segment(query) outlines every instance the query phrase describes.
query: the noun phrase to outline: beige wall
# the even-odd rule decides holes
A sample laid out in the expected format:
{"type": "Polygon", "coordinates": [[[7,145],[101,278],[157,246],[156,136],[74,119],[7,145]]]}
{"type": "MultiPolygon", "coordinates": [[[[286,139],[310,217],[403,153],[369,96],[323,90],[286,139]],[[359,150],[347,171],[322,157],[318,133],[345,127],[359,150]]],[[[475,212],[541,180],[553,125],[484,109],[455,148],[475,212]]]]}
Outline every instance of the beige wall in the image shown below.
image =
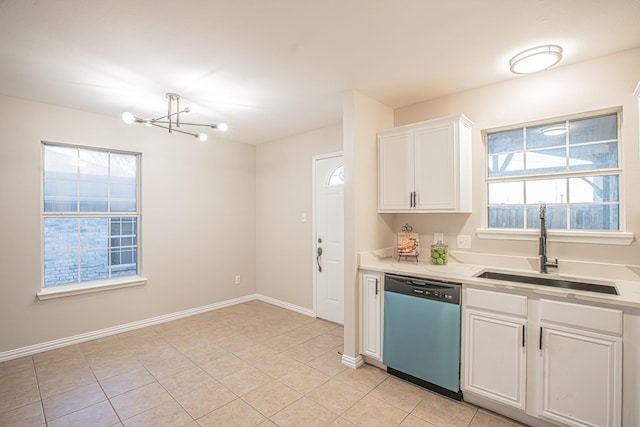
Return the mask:
{"type": "MultiPolygon", "coordinates": [[[[397,230],[407,222],[413,225],[415,230],[424,235],[423,242],[430,245],[433,232],[444,232],[446,243],[455,249],[455,235],[460,234],[472,235],[472,253],[504,254],[536,257],[538,248],[537,240],[521,242],[479,239],[474,231],[481,226],[481,213],[485,208],[483,203],[484,183],[484,151],[481,130],[619,106],[623,108],[621,148],[623,154],[624,182],[621,192],[626,202],[625,211],[627,230],[638,235],[640,231],[640,194],[637,189],[640,178],[640,165],[638,125],[638,100],[633,94],[640,77],[640,48],[599,59],[563,67],[485,87],[395,110],[395,126],[402,125],[457,113],[463,113],[476,123],[473,132],[473,214],[395,214],[393,230],[397,230]]],[[[549,243],[549,256],[560,258],[562,271],[562,260],[576,260],[639,265],[640,261],[640,245],[635,241],[629,246],[611,246],[559,243],[549,243]]]]}
{"type": "MultiPolygon", "coordinates": [[[[189,137],[138,126],[127,127],[116,117],[108,117],[0,96],[0,189],[2,234],[0,254],[0,352],[257,293],[312,310],[311,157],[344,148],[347,182],[345,193],[345,355],[357,355],[357,290],[355,253],[393,245],[394,233],[407,221],[422,235],[444,231],[447,242],[453,246],[457,234],[472,235],[472,253],[535,255],[538,243],[479,240],[474,232],[481,224],[484,154],[480,131],[489,128],[617,106],[623,106],[622,148],[624,156],[625,181],[623,185],[627,231],[640,233],[640,198],[635,188],[640,179],[638,100],[632,95],[640,76],[640,48],[596,60],[563,67],[396,110],[391,109],[358,93],[348,93],[344,105],[344,126],[332,126],[256,147],[226,142],[213,136],[206,144],[189,137]],[[145,286],[44,301],[34,298],[40,288],[41,264],[40,165],[42,140],[142,152],[143,212],[143,269],[150,282],[145,286]],[[462,112],[475,122],[473,156],[474,191],[473,214],[389,214],[377,215],[376,132],[386,128],[462,112]],[[233,285],[234,275],[242,275],[242,285],[233,285]],[[300,222],[300,213],[307,213],[308,222],[300,222]]],[[[635,242],[625,247],[550,243],[549,254],[557,258],[640,264],[640,246],[635,242]]]]}
{"type": "Polygon", "coordinates": [[[0,97],[0,188],[2,236],[0,240],[0,352],[189,309],[255,293],[255,146],[226,142],[211,134],[209,142],[203,144],[194,138],[139,126],[125,126],[119,117],[107,117],[49,105],[0,97]],[[41,140],[142,152],[142,239],[144,274],[148,279],[148,285],[42,301],[34,297],[41,287],[41,140]],[[242,285],[234,285],[234,275],[242,275],[242,285]]]}
{"type": "Polygon", "coordinates": [[[356,253],[366,250],[390,246],[392,242],[392,232],[391,223],[393,216],[377,214],[377,145],[376,132],[393,126],[393,110],[382,104],[357,92],[351,92],[345,95],[343,110],[343,122],[345,166],[345,281],[344,354],[348,357],[355,358],[359,353],[357,344],[359,327],[357,266],[356,253]]]}
{"type": "Polygon", "coordinates": [[[313,310],[313,277],[312,254],[313,249],[312,232],[312,156],[342,151],[342,126],[338,124],[257,146],[256,157],[256,262],[257,292],[265,296],[309,310],[313,310]],[[307,221],[301,222],[301,213],[306,213],[307,221]]]}

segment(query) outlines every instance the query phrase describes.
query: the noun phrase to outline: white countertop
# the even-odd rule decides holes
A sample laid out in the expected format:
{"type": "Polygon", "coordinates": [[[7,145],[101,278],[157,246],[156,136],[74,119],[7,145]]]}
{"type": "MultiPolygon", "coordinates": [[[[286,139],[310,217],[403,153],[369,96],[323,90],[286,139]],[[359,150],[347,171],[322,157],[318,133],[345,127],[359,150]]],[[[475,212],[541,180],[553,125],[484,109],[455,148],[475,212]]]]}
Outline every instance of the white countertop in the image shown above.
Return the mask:
{"type": "Polygon", "coordinates": [[[419,277],[457,281],[470,285],[501,290],[521,291],[535,294],[539,296],[548,296],[616,306],[622,308],[640,308],[640,281],[585,277],[553,273],[541,274],[535,271],[488,267],[483,265],[468,264],[451,261],[445,265],[432,265],[428,259],[416,261],[412,258],[400,260],[392,256],[393,250],[383,250],[363,252],[358,255],[358,269],[419,277]],[[620,295],[605,294],[530,284],[474,277],[486,270],[497,271],[514,274],[522,274],[594,283],[615,284],[620,295]]]}

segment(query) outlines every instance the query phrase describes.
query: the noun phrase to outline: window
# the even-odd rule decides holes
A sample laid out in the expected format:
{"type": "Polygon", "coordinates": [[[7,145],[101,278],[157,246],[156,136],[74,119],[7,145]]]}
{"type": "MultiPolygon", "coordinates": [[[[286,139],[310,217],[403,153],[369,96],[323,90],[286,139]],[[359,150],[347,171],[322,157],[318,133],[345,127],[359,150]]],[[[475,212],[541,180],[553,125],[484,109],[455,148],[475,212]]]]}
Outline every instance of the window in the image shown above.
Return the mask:
{"type": "Polygon", "coordinates": [[[50,144],[44,143],[43,148],[43,234],[44,238],[43,283],[44,288],[101,281],[122,277],[139,275],[139,241],[139,154],[127,153],[50,144]]]}
{"type": "Polygon", "coordinates": [[[620,231],[620,176],[618,140],[618,113],[607,114],[486,133],[487,159],[487,177],[488,229],[535,229],[540,227],[539,212],[539,203],[547,203],[547,228],[561,230],[620,231]]]}
{"type": "Polygon", "coordinates": [[[328,185],[331,186],[340,186],[344,185],[344,165],[340,165],[334,169],[331,174],[329,178],[328,185]]]}

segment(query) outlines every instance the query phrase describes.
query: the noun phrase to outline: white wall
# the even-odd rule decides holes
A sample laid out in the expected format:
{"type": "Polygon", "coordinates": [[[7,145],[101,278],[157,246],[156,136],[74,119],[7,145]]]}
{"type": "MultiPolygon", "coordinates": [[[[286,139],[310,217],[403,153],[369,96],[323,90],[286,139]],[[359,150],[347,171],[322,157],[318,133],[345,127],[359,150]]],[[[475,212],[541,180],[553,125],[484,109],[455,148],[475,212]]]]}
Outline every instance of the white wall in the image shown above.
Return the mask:
{"type": "Polygon", "coordinates": [[[0,242],[0,352],[45,342],[218,302],[255,293],[255,146],[226,142],[211,134],[209,142],[202,143],[191,137],[139,126],[125,126],[119,117],[102,116],[54,106],[0,96],[0,190],[2,235],[0,242]],[[42,140],[98,147],[142,152],[142,243],[144,274],[148,279],[148,285],[42,301],[34,297],[41,288],[41,144],[42,140]],[[234,275],[242,275],[242,285],[234,285],[234,275]]]}
{"type": "MultiPolygon", "coordinates": [[[[395,214],[393,230],[397,230],[407,222],[413,225],[415,230],[424,235],[423,243],[430,244],[433,232],[445,232],[445,242],[455,249],[455,235],[460,234],[472,235],[472,244],[471,253],[505,254],[537,258],[538,240],[523,242],[479,239],[474,231],[481,226],[482,212],[487,208],[483,205],[485,152],[481,135],[481,130],[619,106],[623,107],[622,128],[620,146],[623,156],[624,181],[621,193],[626,203],[624,213],[628,231],[640,236],[640,194],[637,189],[640,178],[640,163],[638,126],[638,101],[633,93],[640,78],[640,48],[582,63],[562,67],[426,102],[395,110],[395,125],[398,126],[462,112],[475,122],[473,133],[473,214],[395,214]]],[[[640,246],[636,240],[629,246],[611,246],[559,243],[549,243],[548,255],[560,258],[560,271],[563,272],[563,260],[575,260],[640,265],[640,246]]]]}
{"type": "Polygon", "coordinates": [[[256,159],[256,276],[258,293],[312,311],[313,307],[313,277],[312,254],[313,249],[312,222],[312,156],[342,151],[342,124],[337,124],[280,140],[257,146],[256,159]],[[306,213],[307,222],[301,222],[301,213],[306,213]]]}
{"type": "MultiPolygon", "coordinates": [[[[311,214],[311,157],[341,150],[344,144],[347,184],[345,194],[345,354],[357,355],[357,293],[355,275],[355,253],[392,245],[394,233],[407,221],[423,234],[441,231],[451,245],[457,233],[473,236],[471,253],[535,255],[538,243],[479,240],[474,233],[481,223],[484,154],[480,132],[484,129],[616,106],[623,106],[622,148],[624,156],[627,231],[640,233],[640,197],[634,188],[640,180],[638,101],[632,94],[640,77],[640,48],[619,54],[497,84],[396,110],[389,108],[356,92],[345,97],[344,126],[336,125],[259,146],[233,144],[214,137],[204,144],[188,136],[170,135],[158,129],[123,125],[118,117],[108,117],[0,96],[0,190],[2,235],[0,251],[0,352],[222,301],[256,292],[305,308],[312,309],[311,221],[300,223],[300,213],[311,214]],[[144,276],[150,279],[146,286],[43,301],[34,298],[41,285],[41,140],[142,152],[144,276]],[[474,213],[470,215],[413,214],[409,215],[377,214],[375,133],[383,129],[461,112],[474,119],[474,213]],[[242,275],[242,285],[233,285],[234,275],[242,275]]],[[[640,247],[636,241],[629,247],[606,247],[552,243],[548,251],[553,257],[639,264],[640,247]]]]}
{"type": "Polygon", "coordinates": [[[362,251],[391,246],[392,242],[392,225],[393,216],[377,214],[377,145],[376,132],[393,127],[393,110],[382,104],[357,92],[346,93],[343,105],[343,113],[345,169],[345,280],[344,355],[355,359],[359,352],[357,343],[359,325],[357,265],[356,254],[362,251]]]}

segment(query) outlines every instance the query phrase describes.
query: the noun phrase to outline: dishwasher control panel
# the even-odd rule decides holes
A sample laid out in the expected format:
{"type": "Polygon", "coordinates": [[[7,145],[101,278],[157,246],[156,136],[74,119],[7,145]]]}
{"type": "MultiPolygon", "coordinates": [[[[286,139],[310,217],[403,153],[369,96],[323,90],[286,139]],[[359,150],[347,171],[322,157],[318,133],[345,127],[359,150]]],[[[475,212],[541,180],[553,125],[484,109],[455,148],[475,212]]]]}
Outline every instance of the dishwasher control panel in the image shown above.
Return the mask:
{"type": "Polygon", "coordinates": [[[444,292],[440,291],[422,289],[418,289],[414,288],[413,291],[414,294],[429,296],[439,299],[452,300],[453,296],[444,292]]]}
{"type": "Polygon", "coordinates": [[[460,304],[460,293],[461,285],[460,283],[418,278],[388,274],[385,277],[385,291],[397,293],[446,302],[456,304],[460,304]]]}

